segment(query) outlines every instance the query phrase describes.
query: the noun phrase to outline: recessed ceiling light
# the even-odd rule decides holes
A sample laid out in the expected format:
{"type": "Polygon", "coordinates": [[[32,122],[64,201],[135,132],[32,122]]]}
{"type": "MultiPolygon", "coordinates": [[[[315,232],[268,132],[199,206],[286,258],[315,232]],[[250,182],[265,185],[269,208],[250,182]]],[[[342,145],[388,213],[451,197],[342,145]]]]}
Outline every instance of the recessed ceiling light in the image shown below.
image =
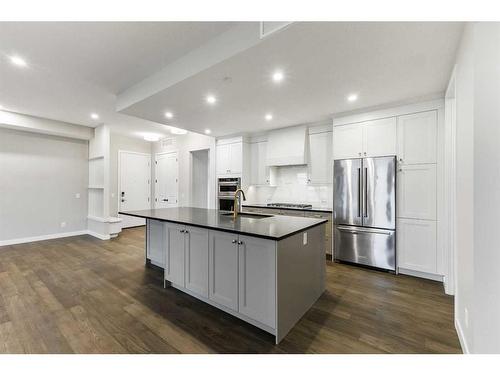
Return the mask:
{"type": "Polygon", "coordinates": [[[143,137],[145,141],[155,142],[159,141],[160,137],[159,135],[155,134],[145,134],[143,137]]]}
{"type": "Polygon", "coordinates": [[[206,98],[207,103],[211,104],[215,104],[217,100],[215,96],[213,95],[208,95],[206,98]]]}
{"type": "Polygon", "coordinates": [[[172,134],[181,135],[187,134],[188,131],[184,129],[173,127],[171,127],[171,130],[170,130],[172,134]]]}
{"type": "Polygon", "coordinates": [[[99,119],[99,115],[96,113],[91,113],[90,117],[95,120],[99,119]]]}
{"type": "Polygon", "coordinates": [[[271,114],[266,114],[265,116],[265,120],[267,121],[271,121],[273,119],[273,115],[271,114]]]}
{"type": "Polygon", "coordinates": [[[165,115],[166,118],[171,119],[173,118],[173,116],[172,112],[166,112],[165,115]]]}
{"type": "Polygon", "coordinates": [[[347,100],[350,102],[353,102],[357,100],[358,99],[358,95],[356,94],[351,94],[347,96],[347,100]]]}
{"type": "Polygon", "coordinates": [[[21,67],[26,67],[27,65],[26,61],[22,58],[18,56],[14,55],[15,56],[10,56],[10,60],[12,64],[21,67]]]}
{"type": "Polygon", "coordinates": [[[211,130],[209,129],[205,129],[204,133],[205,131],[205,134],[209,135],[207,134],[211,134],[211,130]]]}
{"type": "Polygon", "coordinates": [[[277,71],[273,73],[272,78],[274,82],[280,82],[284,79],[284,75],[282,71],[277,71]]]}

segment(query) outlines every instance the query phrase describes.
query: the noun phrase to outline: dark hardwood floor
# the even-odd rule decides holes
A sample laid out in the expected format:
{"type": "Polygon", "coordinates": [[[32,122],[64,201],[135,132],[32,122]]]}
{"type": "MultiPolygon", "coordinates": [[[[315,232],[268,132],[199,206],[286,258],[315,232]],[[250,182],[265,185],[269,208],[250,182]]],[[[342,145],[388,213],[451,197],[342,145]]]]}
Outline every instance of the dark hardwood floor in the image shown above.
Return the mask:
{"type": "Polygon", "coordinates": [[[162,272],[144,267],[144,227],[124,230],[116,240],[102,241],[89,236],[83,236],[10,246],[0,247],[0,353],[457,353],[461,352],[453,324],[453,299],[445,295],[441,283],[395,275],[327,262],[327,289],[323,295],[280,344],[275,346],[273,336],[172,288],[163,289],[162,272]]]}

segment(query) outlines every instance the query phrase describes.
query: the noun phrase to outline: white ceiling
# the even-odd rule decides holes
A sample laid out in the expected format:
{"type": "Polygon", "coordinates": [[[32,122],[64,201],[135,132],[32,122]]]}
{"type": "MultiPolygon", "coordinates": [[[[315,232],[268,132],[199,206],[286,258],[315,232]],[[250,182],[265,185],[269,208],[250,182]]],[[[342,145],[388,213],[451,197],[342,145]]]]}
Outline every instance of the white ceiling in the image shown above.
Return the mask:
{"type": "Polygon", "coordinates": [[[165,122],[163,115],[166,107],[176,112],[178,126],[200,132],[209,127],[215,136],[261,131],[291,125],[323,120],[333,113],[343,112],[416,98],[440,95],[445,90],[452,68],[463,25],[459,23],[432,23],[428,22],[412,23],[349,23],[330,22],[326,23],[296,23],[241,53],[126,108],[123,112],[128,114],[158,122],[165,122]],[[284,70],[286,77],[281,85],[274,84],[270,77],[276,67],[284,70]],[[214,92],[219,100],[215,107],[208,106],[202,99],[207,92],[214,92]],[[346,96],[351,93],[357,93],[360,99],[354,103],[347,102],[346,96]],[[275,117],[267,123],[263,117],[269,112],[275,117]]]}
{"type": "Polygon", "coordinates": [[[110,124],[114,130],[132,134],[141,131],[165,132],[164,127],[147,121],[116,113],[116,94],[150,75],[233,26],[230,22],[37,22],[0,22],[0,104],[7,110],[89,126],[95,126],[99,124],[88,117],[92,111],[100,114],[100,122],[110,124]],[[11,65],[7,58],[14,54],[21,56],[29,63],[28,68],[20,69],[11,65]]]}
{"type": "Polygon", "coordinates": [[[209,127],[217,135],[257,131],[320,120],[333,113],[349,111],[443,92],[449,77],[463,24],[457,23],[296,23],[264,40],[165,89],[152,94],[130,106],[120,113],[116,112],[117,95],[135,85],[139,85],[176,61],[242,23],[195,22],[125,23],[4,23],[0,24],[0,104],[7,110],[89,126],[98,125],[89,116],[92,111],[100,114],[100,121],[109,124],[113,130],[132,135],[144,132],[168,133],[164,113],[167,109],[176,113],[173,125],[200,132],[209,127]],[[278,87],[271,82],[270,75],[275,68],[284,69],[286,80],[278,87]],[[29,67],[22,69],[12,66],[8,60],[11,54],[18,54],[26,59],[29,67]],[[207,92],[214,92],[219,100],[216,106],[208,107],[203,99],[207,92]],[[360,94],[357,103],[346,103],[345,96],[352,92],[360,94]],[[268,112],[273,112],[274,120],[266,123],[263,115],[268,112]]]}

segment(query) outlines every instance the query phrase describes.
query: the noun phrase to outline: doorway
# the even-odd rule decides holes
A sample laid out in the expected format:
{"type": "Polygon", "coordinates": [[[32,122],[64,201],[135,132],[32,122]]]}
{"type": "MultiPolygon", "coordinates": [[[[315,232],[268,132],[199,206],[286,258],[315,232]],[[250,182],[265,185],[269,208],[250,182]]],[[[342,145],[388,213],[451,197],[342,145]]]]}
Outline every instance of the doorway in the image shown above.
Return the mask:
{"type": "Polygon", "coordinates": [[[177,152],[164,153],[156,154],[155,167],[155,208],[161,208],[178,207],[178,156],[177,152]]]}
{"type": "Polygon", "coordinates": [[[203,149],[190,152],[191,156],[191,204],[193,207],[204,208],[208,208],[209,196],[209,149],[203,149]]]}
{"type": "MultiPolygon", "coordinates": [[[[150,196],[151,192],[150,187],[151,172],[150,161],[152,155],[148,154],[119,150],[118,167],[119,175],[118,182],[119,186],[118,195],[118,203],[119,211],[131,211],[147,209],[151,208],[150,196]]],[[[122,220],[122,228],[127,228],[136,226],[145,225],[145,219],[132,217],[125,215],[119,215],[122,220]]]]}

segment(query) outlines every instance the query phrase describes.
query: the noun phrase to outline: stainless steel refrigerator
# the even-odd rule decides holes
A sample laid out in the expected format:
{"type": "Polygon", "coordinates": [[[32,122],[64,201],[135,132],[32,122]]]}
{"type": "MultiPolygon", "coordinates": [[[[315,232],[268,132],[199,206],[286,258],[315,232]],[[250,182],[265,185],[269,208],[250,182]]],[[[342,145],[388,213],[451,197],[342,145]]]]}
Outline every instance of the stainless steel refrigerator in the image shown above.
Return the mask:
{"type": "Polygon", "coordinates": [[[336,260],[350,262],[395,271],[396,259],[396,158],[391,156],[370,158],[338,160],[334,161],[334,203],[335,241],[334,254],[336,260]]]}

